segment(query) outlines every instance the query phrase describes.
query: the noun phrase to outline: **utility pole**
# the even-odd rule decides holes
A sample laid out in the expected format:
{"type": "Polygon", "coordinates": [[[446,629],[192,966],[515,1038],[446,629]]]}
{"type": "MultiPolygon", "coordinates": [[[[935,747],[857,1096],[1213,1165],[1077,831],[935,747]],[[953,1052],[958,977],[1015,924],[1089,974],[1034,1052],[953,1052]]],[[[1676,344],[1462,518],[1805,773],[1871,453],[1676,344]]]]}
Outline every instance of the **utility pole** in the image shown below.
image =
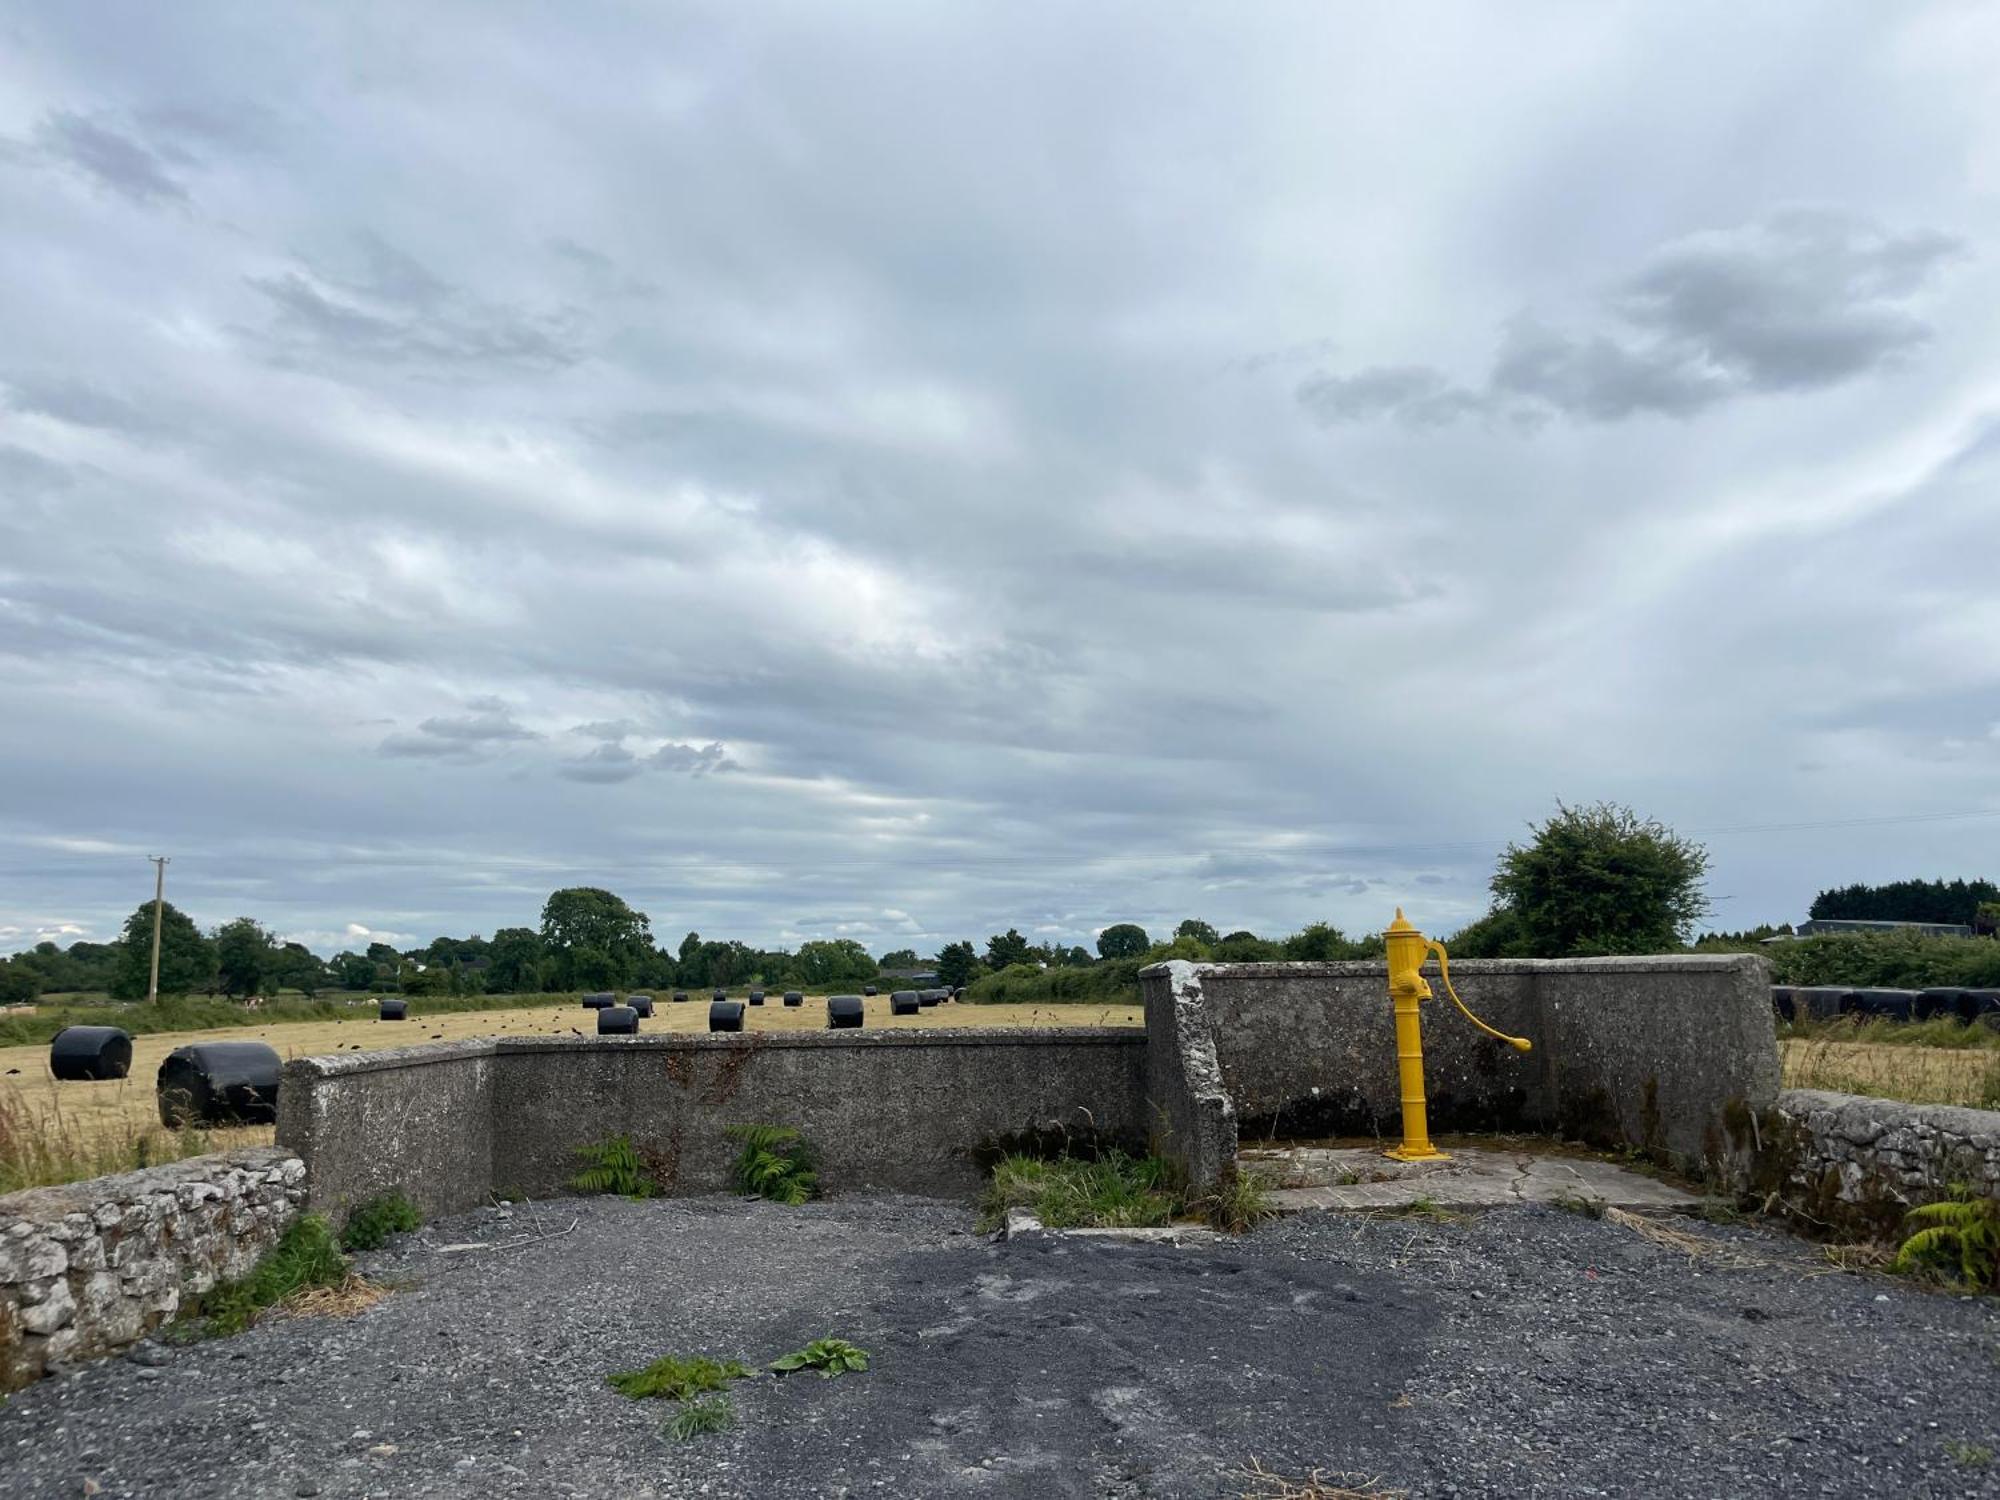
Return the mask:
{"type": "Polygon", "coordinates": [[[170,858],[163,857],[149,857],[156,866],[156,893],[151,952],[148,1001],[156,1004],[159,998],[158,990],[163,904],[164,869],[170,858]]]}

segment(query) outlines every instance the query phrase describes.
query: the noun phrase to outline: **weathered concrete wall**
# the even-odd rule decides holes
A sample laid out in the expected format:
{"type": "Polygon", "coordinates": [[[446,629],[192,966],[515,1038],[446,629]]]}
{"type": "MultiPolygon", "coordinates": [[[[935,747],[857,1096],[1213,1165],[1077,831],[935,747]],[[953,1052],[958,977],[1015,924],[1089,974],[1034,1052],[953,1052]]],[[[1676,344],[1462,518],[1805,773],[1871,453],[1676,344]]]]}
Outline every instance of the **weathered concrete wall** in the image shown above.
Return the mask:
{"type": "Polygon", "coordinates": [[[1192,963],[1173,961],[1153,971],[1147,985],[1162,990],[1162,1003],[1147,1003],[1145,1090],[1150,1112],[1148,1142],[1155,1153],[1181,1162],[1192,1180],[1210,1185],[1234,1168],[1238,1144],[1238,1115],[1217,1054],[1213,1028],[1192,963]]]}
{"type": "Polygon", "coordinates": [[[276,1142],[297,1152],[309,1165],[309,1195],[314,1210],[339,1215],[354,1205],[399,1188],[428,1216],[483,1205],[493,1189],[495,1039],[474,1040],[295,1060],[281,1074],[276,1142]]]}
{"type": "Polygon", "coordinates": [[[302,1210],[305,1169],[297,1155],[268,1146],[222,1154],[62,1186],[29,1190],[0,1197],[0,1391],[19,1389],[52,1368],[131,1345],[177,1312],[184,1299],[246,1274],[302,1210]]]}
{"type": "MultiPolygon", "coordinates": [[[[1499,1029],[1534,1041],[1534,1051],[1522,1054],[1472,1029],[1443,995],[1423,1009],[1427,1090],[1432,1129],[1559,1129],[1597,1142],[1647,1148],[1689,1170],[1726,1170],[1730,1151],[1729,1122],[1769,1106],[1778,1092],[1778,1063],[1765,964],[1755,955],[1689,955],[1657,958],[1469,961],[1452,965],[1453,981],[1469,1008],[1499,1029]]],[[[1243,1138],[1399,1133],[1400,1103],[1393,1020],[1382,962],[1233,965],[1167,964],[1141,971],[1142,991],[1156,1048],[1196,1023],[1205,1027],[1243,1138]]],[[[1206,1161],[1187,1160],[1196,1183],[1208,1182],[1206,1161]]],[[[1156,1099],[1163,1096],[1162,1057],[1154,1065],[1156,1099]]]]}
{"type": "Polygon", "coordinates": [[[475,1206],[495,1191],[558,1193],[579,1168],[574,1148],[621,1134],[630,1137],[672,1192],[723,1191],[739,1146],[724,1135],[731,1124],[757,1123],[796,1126],[820,1153],[822,1183],[831,1191],[876,1188],[925,1193],[966,1192],[980,1181],[979,1155],[1020,1136],[1062,1133],[1142,1145],[1147,1134],[1145,1034],[1135,1029],[953,1030],[709,1034],[563,1039],[505,1038],[290,1063],[283,1082],[279,1139],[308,1160],[312,1205],[333,1210],[399,1186],[429,1213],[475,1206]]]}
{"type": "Polygon", "coordinates": [[[1863,1232],[1896,1239],[1905,1232],[1904,1217],[1910,1208],[1947,1197],[1957,1184],[1978,1195],[2000,1200],[2000,1112],[1897,1101],[1809,1090],[1785,1090],[1762,1120],[1758,1175],[1744,1185],[1771,1194],[1807,1227],[1828,1233],[1863,1232]]]}

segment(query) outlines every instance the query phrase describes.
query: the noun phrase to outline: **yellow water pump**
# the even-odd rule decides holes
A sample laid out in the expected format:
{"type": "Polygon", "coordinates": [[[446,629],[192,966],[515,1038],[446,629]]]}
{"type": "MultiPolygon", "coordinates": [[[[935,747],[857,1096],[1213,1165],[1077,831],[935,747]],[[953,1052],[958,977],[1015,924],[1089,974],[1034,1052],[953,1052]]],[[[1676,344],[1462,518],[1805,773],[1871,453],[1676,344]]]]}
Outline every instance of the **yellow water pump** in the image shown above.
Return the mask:
{"type": "Polygon", "coordinates": [[[1419,1001],[1433,998],[1431,987],[1419,971],[1431,952],[1437,954],[1441,979],[1451,1000],[1477,1029],[1525,1053],[1532,1048],[1527,1038],[1506,1035],[1476,1018],[1458,997],[1449,979],[1448,954],[1443,944],[1417,931],[1398,907],[1394,921],[1385,934],[1390,995],[1394,1008],[1402,1106],[1403,1142],[1385,1154],[1400,1161],[1437,1160],[1447,1156],[1431,1145],[1428,1134],[1419,1001]]]}

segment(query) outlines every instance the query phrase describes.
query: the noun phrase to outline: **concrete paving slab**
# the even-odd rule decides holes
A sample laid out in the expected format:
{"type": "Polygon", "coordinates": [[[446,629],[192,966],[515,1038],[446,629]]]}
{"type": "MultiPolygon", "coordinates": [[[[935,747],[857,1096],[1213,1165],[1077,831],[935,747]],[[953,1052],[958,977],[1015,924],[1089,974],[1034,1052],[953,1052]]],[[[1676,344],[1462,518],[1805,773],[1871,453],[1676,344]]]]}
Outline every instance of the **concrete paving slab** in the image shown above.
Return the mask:
{"type": "Polygon", "coordinates": [[[1374,1147],[1268,1147],[1241,1150],[1238,1161],[1246,1169],[1257,1169],[1279,1185],[1270,1196],[1274,1209],[1288,1213],[1311,1209],[1392,1210],[1425,1201],[1444,1207],[1466,1209],[1580,1199],[1628,1210],[1692,1211],[1701,1200],[1694,1194],[1599,1158],[1455,1147],[1446,1158],[1406,1163],[1390,1159],[1374,1147]]]}

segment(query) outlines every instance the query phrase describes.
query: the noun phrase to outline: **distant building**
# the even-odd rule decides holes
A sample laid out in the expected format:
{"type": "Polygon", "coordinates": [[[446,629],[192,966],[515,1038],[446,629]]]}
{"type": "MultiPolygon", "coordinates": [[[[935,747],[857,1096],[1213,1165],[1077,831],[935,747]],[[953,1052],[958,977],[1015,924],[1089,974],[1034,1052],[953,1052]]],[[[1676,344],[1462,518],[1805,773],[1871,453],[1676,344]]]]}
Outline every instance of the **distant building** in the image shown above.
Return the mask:
{"type": "Polygon", "coordinates": [[[897,968],[880,970],[878,978],[895,981],[900,985],[912,988],[927,988],[936,987],[941,983],[935,969],[909,969],[897,968]]]}
{"type": "Polygon", "coordinates": [[[1797,925],[1796,931],[1801,936],[1847,932],[1874,932],[1913,931],[1923,936],[1942,937],[1972,937],[1974,932],[1969,925],[1963,924],[1909,921],[1843,919],[1811,919],[1797,925]]]}

